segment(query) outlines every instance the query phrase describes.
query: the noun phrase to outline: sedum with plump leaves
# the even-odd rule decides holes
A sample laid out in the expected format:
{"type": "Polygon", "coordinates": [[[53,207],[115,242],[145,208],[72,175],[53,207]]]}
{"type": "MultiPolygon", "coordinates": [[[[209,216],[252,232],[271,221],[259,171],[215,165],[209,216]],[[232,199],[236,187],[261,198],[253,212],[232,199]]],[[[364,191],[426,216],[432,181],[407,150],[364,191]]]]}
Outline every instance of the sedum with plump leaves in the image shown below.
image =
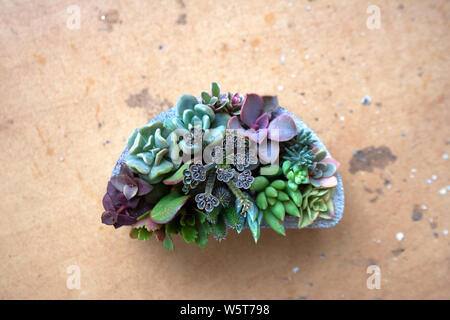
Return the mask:
{"type": "Polygon", "coordinates": [[[219,241],[225,239],[229,230],[234,230],[238,233],[248,227],[255,243],[259,240],[263,223],[285,236],[284,221],[287,214],[298,218],[298,228],[308,227],[317,219],[330,219],[334,217],[332,197],[337,181],[335,176],[339,163],[328,155],[326,151],[317,148],[310,132],[298,131],[295,121],[289,114],[278,114],[278,99],[272,96],[260,96],[256,94],[221,93],[218,83],[213,83],[209,92],[202,92],[199,98],[186,94],[180,96],[175,107],[177,116],[164,122],[156,121],[136,129],[127,141],[127,154],[118,175],[112,176],[103,199],[104,212],[101,219],[103,223],[117,228],[126,225],[131,227],[130,238],[146,241],[154,236],[169,250],[174,250],[173,236],[178,235],[187,243],[194,243],[204,249],[211,235],[219,241]],[[206,150],[211,153],[209,157],[198,157],[206,150]],[[271,143],[280,148],[272,149],[271,143]]]}

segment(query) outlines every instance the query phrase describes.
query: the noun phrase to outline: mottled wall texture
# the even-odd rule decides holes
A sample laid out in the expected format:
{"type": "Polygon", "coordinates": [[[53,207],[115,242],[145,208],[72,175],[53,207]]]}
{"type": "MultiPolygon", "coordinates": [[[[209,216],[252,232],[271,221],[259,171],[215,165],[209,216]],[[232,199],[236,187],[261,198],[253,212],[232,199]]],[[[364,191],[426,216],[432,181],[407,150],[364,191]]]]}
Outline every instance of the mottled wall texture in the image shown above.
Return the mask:
{"type": "Polygon", "coordinates": [[[450,64],[449,1],[377,1],[356,1],[320,0],[301,1],[237,0],[95,1],[5,1],[0,3],[0,157],[1,163],[0,298],[24,298],[91,299],[101,298],[176,299],[188,298],[337,299],[450,298],[449,264],[450,150],[450,64]],[[343,220],[333,229],[288,230],[285,238],[265,229],[257,246],[247,229],[239,236],[231,231],[223,242],[211,241],[204,250],[175,238],[175,252],[169,252],[155,240],[145,242],[130,239],[126,228],[115,230],[100,223],[101,201],[109,176],[131,130],[173,105],[180,93],[196,93],[209,88],[211,81],[218,81],[224,90],[278,95],[280,104],[302,119],[320,136],[334,157],[341,162],[340,172],[345,185],[346,205],[343,220]],[[377,265],[381,273],[380,289],[368,289],[368,266],[377,265]],[[80,287],[67,286],[69,272],[80,273],[80,287]]]}

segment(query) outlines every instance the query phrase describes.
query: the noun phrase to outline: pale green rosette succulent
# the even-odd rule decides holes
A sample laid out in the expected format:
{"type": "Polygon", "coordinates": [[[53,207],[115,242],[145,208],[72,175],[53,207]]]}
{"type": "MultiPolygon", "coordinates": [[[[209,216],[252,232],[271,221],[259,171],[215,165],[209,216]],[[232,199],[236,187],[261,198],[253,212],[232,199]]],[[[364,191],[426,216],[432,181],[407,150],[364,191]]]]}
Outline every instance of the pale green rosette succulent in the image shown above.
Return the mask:
{"type": "Polygon", "coordinates": [[[139,128],[135,130],[133,134],[127,140],[128,154],[125,161],[127,166],[134,172],[138,174],[148,181],[153,184],[159,182],[163,179],[164,175],[178,168],[181,162],[180,149],[178,145],[178,138],[175,132],[165,127],[161,121],[156,121],[139,128]]]}
{"type": "Polygon", "coordinates": [[[164,127],[172,131],[176,131],[178,136],[183,138],[179,143],[179,147],[184,153],[201,152],[205,146],[221,141],[224,137],[227,124],[230,117],[227,113],[215,113],[213,109],[209,106],[201,103],[194,96],[185,94],[180,96],[177,101],[176,108],[177,117],[165,120],[164,127]]]}

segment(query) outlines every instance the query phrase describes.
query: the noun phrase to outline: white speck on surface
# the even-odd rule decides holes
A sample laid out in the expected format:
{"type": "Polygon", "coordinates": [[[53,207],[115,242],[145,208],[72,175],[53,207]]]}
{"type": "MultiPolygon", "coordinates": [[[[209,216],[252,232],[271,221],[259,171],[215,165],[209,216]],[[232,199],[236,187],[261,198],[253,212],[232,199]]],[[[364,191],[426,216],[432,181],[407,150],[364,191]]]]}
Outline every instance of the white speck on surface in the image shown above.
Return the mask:
{"type": "Polygon", "coordinates": [[[431,176],[432,180],[437,180],[438,176],[437,175],[433,175],[431,176]]]}
{"type": "Polygon", "coordinates": [[[427,210],[427,206],[425,205],[423,205],[421,206],[422,210],[427,210]]]}
{"type": "Polygon", "coordinates": [[[444,159],[448,159],[448,154],[443,154],[442,157],[444,159]]]}
{"type": "Polygon", "coordinates": [[[62,162],[66,159],[62,156],[62,157],[59,158],[59,161],[62,162]]]}
{"type": "Polygon", "coordinates": [[[415,172],[413,173],[417,172],[417,169],[413,168],[412,170],[411,168],[411,172],[415,172]]]}
{"type": "Polygon", "coordinates": [[[296,77],[296,74],[291,74],[291,77],[294,78],[296,77]]]}
{"type": "Polygon", "coordinates": [[[445,231],[444,229],[442,233],[445,235],[448,235],[448,230],[446,229],[445,231]]]}
{"type": "Polygon", "coordinates": [[[396,235],[396,239],[399,241],[400,241],[404,238],[404,234],[402,232],[398,232],[396,235]]]}
{"type": "Polygon", "coordinates": [[[385,187],[389,190],[393,189],[392,188],[392,185],[390,184],[385,187]]]}
{"type": "Polygon", "coordinates": [[[311,6],[307,6],[306,9],[306,11],[311,11],[311,6]]]}
{"type": "Polygon", "coordinates": [[[285,55],[284,54],[280,56],[280,62],[283,66],[285,62],[285,55]]]}
{"type": "Polygon", "coordinates": [[[299,269],[298,267],[294,267],[292,271],[294,272],[292,273],[296,273],[300,270],[299,269]]]}
{"type": "Polygon", "coordinates": [[[446,188],[442,188],[439,192],[441,195],[445,195],[447,193],[447,189],[446,188]]]}
{"type": "Polygon", "coordinates": [[[285,88],[281,85],[279,85],[278,88],[279,91],[281,91],[285,88]]]}
{"type": "Polygon", "coordinates": [[[305,55],[305,59],[308,60],[309,59],[309,55],[305,55]]]}
{"type": "Polygon", "coordinates": [[[342,115],[340,118],[341,121],[344,121],[345,119],[344,115],[343,117],[342,115]]]}
{"type": "Polygon", "coordinates": [[[303,99],[302,104],[306,105],[308,103],[306,102],[308,101],[304,100],[303,99]]]}
{"type": "Polygon", "coordinates": [[[393,257],[392,259],[393,261],[397,261],[399,259],[397,257],[393,257]]]}
{"type": "Polygon", "coordinates": [[[293,5],[293,2],[289,2],[288,5],[290,7],[294,6],[293,5]]]}
{"type": "Polygon", "coordinates": [[[362,104],[366,105],[370,105],[372,100],[371,100],[370,96],[366,96],[362,99],[361,103],[362,101],[362,104]]]}
{"type": "Polygon", "coordinates": [[[432,181],[429,179],[427,179],[426,182],[427,184],[431,184],[432,181]]]}
{"type": "Polygon", "coordinates": [[[433,223],[434,219],[433,221],[433,218],[429,218],[428,221],[431,223],[433,223]]]}
{"type": "Polygon", "coordinates": [[[410,174],[410,178],[414,178],[414,175],[412,174],[410,174]]]}

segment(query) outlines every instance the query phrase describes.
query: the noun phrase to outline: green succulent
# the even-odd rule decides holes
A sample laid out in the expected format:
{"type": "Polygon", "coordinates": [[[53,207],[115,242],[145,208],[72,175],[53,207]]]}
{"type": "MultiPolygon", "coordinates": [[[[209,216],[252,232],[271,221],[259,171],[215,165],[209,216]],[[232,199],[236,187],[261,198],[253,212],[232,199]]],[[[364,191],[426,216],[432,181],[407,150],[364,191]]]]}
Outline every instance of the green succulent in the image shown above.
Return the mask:
{"type": "Polygon", "coordinates": [[[334,216],[334,206],[332,201],[332,197],[334,192],[334,188],[320,189],[315,187],[309,184],[302,193],[302,203],[299,207],[301,215],[299,219],[298,226],[300,228],[306,227],[312,223],[318,218],[327,219],[332,219],[334,216]]]}
{"type": "Polygon", "coordinates": [[[183,138],[179,143],[180,149],[185,153],[201,151],[208,145],[214,142],[218,142],[222,140],[225,134],[226,127],[230,116],[225,113],[215,113],[213,109],[209,106],[198,102],[194,96],[185,94],[180,96],[177,101],[176,108],[177,117],[164,120],[164,126],[169,130],[176,131],[178,136],[183,138]]]}
{"type": "MultiPolygon", "coordinates": [[[[259,175],[261,176],[256,177],[250,189],[252,191],[256,193],[255,204],[262,211],[265,221],[277,232],[283,235],[285,234],[283,223],[286,213],[300,218],[300,213],[299,208],[302,202],[302,196],[299,190],[293,190],[288,187],[288,181],[281,179],[278,177],[259,175]],[[272,182],[271,179],[276,178],[272,182]]],[[[275,167],[274,171],[278,171],[275,167]]]]}
{"type": "Polygon", "coordinates": [[[180,151],[178,144],[178,139],[175,133],[165,127],[161,121],[156,121],[136,129],[128,139],[127,144],[128,150],[128,154],[125,161],[127,166],[134,172],[153,184],[161,181],[164,175],[178,168],[181,162],[180,151]]]}

